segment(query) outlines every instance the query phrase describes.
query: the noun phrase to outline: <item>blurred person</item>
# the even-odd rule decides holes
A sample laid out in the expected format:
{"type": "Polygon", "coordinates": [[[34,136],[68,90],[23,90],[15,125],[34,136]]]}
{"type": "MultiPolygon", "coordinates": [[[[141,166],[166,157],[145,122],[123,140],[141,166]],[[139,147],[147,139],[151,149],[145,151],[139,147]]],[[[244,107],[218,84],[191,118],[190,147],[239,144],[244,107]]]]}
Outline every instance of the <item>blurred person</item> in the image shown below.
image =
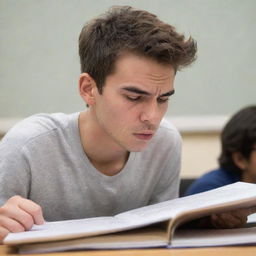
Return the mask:
{"type": "Polygon", "coordinates": [[[256,183],[256,106],[252,105],[244,108],[234,114],[224,127],[221,134],[221,154],[219,158],[219,168],[206,173],[192,183],[185,193],[185,195],[189,195],[198,193],[213,189],[240,181],[252,183],[256,183]]]}

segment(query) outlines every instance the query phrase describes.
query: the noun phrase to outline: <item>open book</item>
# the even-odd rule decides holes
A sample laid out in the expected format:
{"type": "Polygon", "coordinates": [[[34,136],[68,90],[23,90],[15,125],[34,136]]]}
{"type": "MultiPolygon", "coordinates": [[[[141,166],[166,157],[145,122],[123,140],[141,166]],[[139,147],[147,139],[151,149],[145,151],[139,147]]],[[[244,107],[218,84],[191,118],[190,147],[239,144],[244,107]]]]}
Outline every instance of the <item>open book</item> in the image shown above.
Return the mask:
{"type": "Polygon", "coordinates": [[[10,233],[4,240],[4,244],[19,246],[21,253],[33,253],[59,251],[77,249],[111,249],[153,247],[188,247],[229,245],[238,244],[256,244],[256,227],[251,226],[240,229],[218,230],[214,229],[210,230],[204,230],[200,229],[196,230],[176,229],[179,225],[191,220],[210,215],[210,214],[224,212],[236,209],[256,206],[256,184],[239,182],[209,191],[194,195],[175,199],[155,204],[124,212],[115,216],[99,217],[83,219],[52,222],[48,222],[42,225],[34,225],[30,231],[18,233],[10,233]]]}

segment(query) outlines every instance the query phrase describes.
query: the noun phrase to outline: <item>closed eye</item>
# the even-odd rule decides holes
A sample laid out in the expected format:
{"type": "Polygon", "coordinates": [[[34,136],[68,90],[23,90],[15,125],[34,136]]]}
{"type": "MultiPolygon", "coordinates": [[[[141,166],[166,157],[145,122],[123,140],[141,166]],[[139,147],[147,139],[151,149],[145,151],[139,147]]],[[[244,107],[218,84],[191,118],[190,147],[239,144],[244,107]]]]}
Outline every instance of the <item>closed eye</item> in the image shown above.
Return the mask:
{"type": "Polygon", "coordinates": [[[162,103],[164,103],[168,101],[169,99],[169,97],[164,97],[166,98],[159,98],[158,97],[157,102],[161,104],[162,103]]]}
{"type": "Polygon", "coordinates": [[[141,99],[143,97],[139,96],[130,96],[126,95],[126,98],[131,101],[137,101],[141,99]]]}

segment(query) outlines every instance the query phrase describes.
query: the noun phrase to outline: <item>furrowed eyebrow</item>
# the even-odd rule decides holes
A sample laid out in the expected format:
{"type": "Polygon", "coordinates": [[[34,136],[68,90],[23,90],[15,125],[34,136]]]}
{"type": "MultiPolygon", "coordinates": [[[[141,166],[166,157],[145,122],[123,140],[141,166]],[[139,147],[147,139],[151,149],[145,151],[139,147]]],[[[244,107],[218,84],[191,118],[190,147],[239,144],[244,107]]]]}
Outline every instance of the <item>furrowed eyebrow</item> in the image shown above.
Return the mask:
{"type": "Polygon", "coordinates": [[[172,90],[168,92],[159,96],[160,97],[165,97],[173,95],[175,92],[175,90],[172,90]]]}
{"type": "MultiPolygon", "coordinates": [[[[148,96],[152,94],[148,92],[137,88],[135,87],[125,87],[121,89],[138,94],[147,95],[148,95],[148,96]]],[[[175,92],[175,90],[172,90],[159,96],[160,97],[165,97],[173,95],[175,92]]]]}
{"type": "Polygon", "coordinates": [[[135,87],[123,87],[125,88],[121,88],[124,90],[135,93],[145,95],[149,95],[151,94],[147,92],[142,90],[135,87]]]}

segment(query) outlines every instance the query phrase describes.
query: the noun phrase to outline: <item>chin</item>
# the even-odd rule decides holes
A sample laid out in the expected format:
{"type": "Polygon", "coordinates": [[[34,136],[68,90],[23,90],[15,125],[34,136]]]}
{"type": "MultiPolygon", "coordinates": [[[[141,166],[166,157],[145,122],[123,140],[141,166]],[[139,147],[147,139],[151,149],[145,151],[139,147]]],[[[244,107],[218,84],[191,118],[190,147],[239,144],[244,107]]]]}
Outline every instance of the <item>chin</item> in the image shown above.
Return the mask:
{"type": "Polygon", "coordinates": [[[126,147],[127,151],[132,152],[141,152],[147,147],[148,143],[144,143],[143,145],[130,146],[126,147]]]}

